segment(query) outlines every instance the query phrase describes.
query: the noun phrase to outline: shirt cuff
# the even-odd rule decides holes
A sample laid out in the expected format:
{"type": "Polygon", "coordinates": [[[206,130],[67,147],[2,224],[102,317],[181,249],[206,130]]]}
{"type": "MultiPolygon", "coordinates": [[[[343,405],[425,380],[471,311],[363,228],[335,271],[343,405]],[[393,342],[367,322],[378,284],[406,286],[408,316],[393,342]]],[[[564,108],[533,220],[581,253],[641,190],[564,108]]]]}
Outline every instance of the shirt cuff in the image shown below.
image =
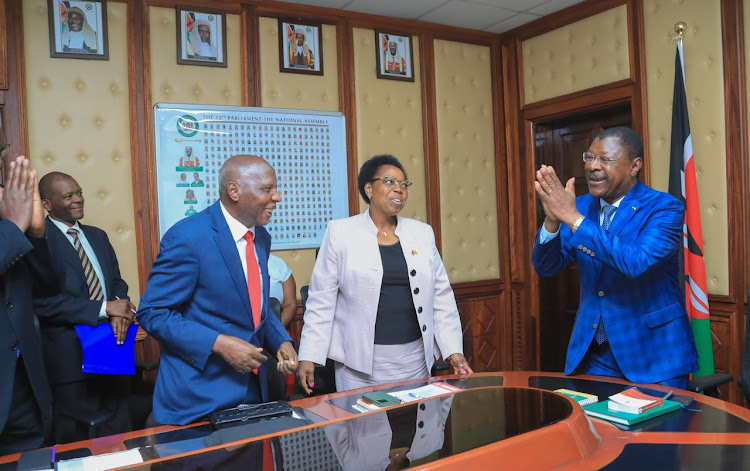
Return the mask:
{"type": "Polygon", "coordinates": [[[539,234],[539,244],[545,244],[553,239],[558,236],[560,231],[559,227],[556,232],[552,233],[546,230],[544,223],[543,223],[540,229],[539,234]]]}
{"type": "Polygon", "coordinates": [[[107,300],[103,301],[100,309],[99,318],[102,319],[108,319],[109,316],[107,315],[106,310],[107,304],[107,300]]]}

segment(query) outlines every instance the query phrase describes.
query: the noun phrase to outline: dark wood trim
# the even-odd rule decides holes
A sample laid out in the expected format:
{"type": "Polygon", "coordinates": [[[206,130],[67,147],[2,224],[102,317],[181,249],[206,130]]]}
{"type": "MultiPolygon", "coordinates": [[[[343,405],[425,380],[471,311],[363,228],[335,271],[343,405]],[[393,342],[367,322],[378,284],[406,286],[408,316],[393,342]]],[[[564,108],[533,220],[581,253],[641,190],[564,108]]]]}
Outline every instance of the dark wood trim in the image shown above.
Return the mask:
{"type": "Polygon", "coordinates": [[[644,146],[644,165],[641,173],[645,183],[650,185],[651,177],[649,151],[647,84],[645,49],[644,22],[642,0],[628,0],[628,10],[631,77],[634,83],[631,105],[632,127],[642,138],[644,146]]]}
{"type": "MultiPolygon", "coordinates": [[[[176,8],[177,6],[194,8],[199,9],[203,9],[210,8],[228,14],[241,14],[243,10],[242,3],[246,3],[248,2],[232,1],[210,0],[178,0],[174,1],[164,0],[141,0],[142,2],[146,4],[145,7],[153,7],[176,8]]],[[[133,0],[137,3],[139,0],[133,0]]]]}
{"type": "Polygon", "coordinates": [[[242,33],[244,46],[243,55],[245,67],[245,72],[243,75],[243,102],[244,106],[257,107],[261,107],[262,97],[260,66],[260,53],[259,48],[260,36],[259,29],[260,31],[259,19],[256,8],[253,5],[245,6],[242,13],[244,29],[242,33]]]}
{"type": "Polygon", "coordinates": [[[9,162],[11,157],[19,155],[28,155],[29,148],[28,141],[28,136],[25,77],[23,29],[23,13],[21,0],[6,0],[5,10],[8,30],[0,33],[7,36],[8,89],[0,91],[2,97],[3,121],[7,141],[10,145],[5,162],[9,162]]]}
{"type": "MultiPolygon", "coordinates": [[[[508,202],[508,187],[507,154],[505,150],[505,120],[503,114],[503,88],[499,86],[492,86],[492,95],[494,151],[496,214],[496,221],[498,245],[498,272],[501,282],[509,276],[503,268],[508,265],[509,256],[508,235],[508,224],[509,218],[507,200],[508,202]]],[[[491,84],[499,84],[503,82],[502,66],[503,62],[500,41],[496,40],[490,47],[491,84]]]]}
{"type": "Polygon", "coordinates": [[[359,214],[359,195],[356,184],[359,166],[358,161],[357,134],[356,96],[353,38],[353,27],[345,20],[336,24],[337,40],[337,53],[339,57],[338,75],[339,97],[339,108],[346,118],[347,175],[348,179],[349,215],[359,214]]]}
{"type": "Polygon", "coordinates": [[[431,33],[422,33],[420,37],[420,70],[422,107],[425,185],[427,212],[427,223],[432,226],[438,251],[442,254],[441,196],[440,183],[440,158],[438,138],[436,91],[434,38],[431,33]]]}
{"type": "Polygon", "coordinates": [[[523,198],[525,173],[522,167],[523,160],[522,155],[523,141],[519,138],[523,136],[520,119],[519,82],[519,41],[512,39],[503,41],[501,48],[502,67],[503,109],[505,119],[504,128],[505,134],[504,138],[507,169],[508,220],[510,278],[511,282],[524,282],[526,278],[527,268],[530,262],[530,254],[526,247],[528,239],[525,229],[524,218],[526,211],[525,197],[523,198]]]}
{"type": "Polygon", "coordinates": [[[521,109],[525,118],[536,120],[546,120],[565,115],[568,109],[573,109],[585,111],[608,107],[615,102],[624,102],[633,96],[633,81],[629,79],[625,79],[610,83],[564,95],[543,100],[533,103],[523,105],[521,109]],[[596,100],[604,100],[604,102],[596,100]]]}
{"type": "Polygon", "coordinates": [[[6,0],[0,0],[0,90],[7,90],[9,81],[8,74],[8,42],[7,38],[8,34],[7,19],[6,0]]]}
{"type": "Polygon", "coordinates": [[[494,295],[503,292],[505,288],[501,279],[495,279],[491,280],[484,280],[471,282],[455,283],[451,284],[456,298],[471,298],[489,295],[494,295]]]}
{"type": "Polygon", "coordinates": [[[141,256],[138,261],[140,292],[144,292],[151,266],[158,252],[158,224],[156,198],[154,184],[152,177],[154,170],[153,154],[151,145],[153,137],[153,111],[151,105],[151,81],[150,52],[149,5],[144,2],[136,0],[131,3],[129,14],[134,39],[129,50],[129,67],[134,69],[130,78],[131,108],[131,115],[134,119],[135,128],[131,127],[131,144],[133,176],[133,188],[137,233],[137,245],[141,256]]]}
{"type": "Polygon", "coordinates": [[[600,13],[625,4],[628,0],[588,0],[584,2],[577,4],[511,30],[502,34],[501,38],[503,39],[512,37],[521,41],[532,38],[600,13]]]}
{"type": "Polygon", "coordinates": [[[748,268],[750,264],[747,259],[750,254],[750,244],[747,231],[750,227],[750,219],[748,219],[750,191],[749,187],[750,171],[748,159],[747,120],[744,45],[743,0],[721,0],[722,45],[724,68],[724,92],[725,112],[728,221],[736,223],[730,223],[728,229],[729,297],[731,301],[741,306],[745,299],[748,285],[748,268]]]}

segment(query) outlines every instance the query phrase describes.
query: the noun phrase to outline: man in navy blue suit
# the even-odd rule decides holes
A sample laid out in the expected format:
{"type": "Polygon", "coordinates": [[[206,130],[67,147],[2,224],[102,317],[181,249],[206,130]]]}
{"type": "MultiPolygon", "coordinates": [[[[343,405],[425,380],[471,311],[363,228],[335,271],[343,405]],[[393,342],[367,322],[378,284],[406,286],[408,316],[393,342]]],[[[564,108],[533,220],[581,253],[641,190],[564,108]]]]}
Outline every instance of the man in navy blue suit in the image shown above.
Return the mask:
{"type": "Polygon", "coordinates": [[[57,444],[92,438],[85,423],[88,419],[104,412],[110,413],[108,419],[96,429],[96,437],[126,432],[132,429],[128,405],[129,377],[118,375],[85,374],[82,370],[83,356],[81,344],[75,329],[76,325],[96,325],[101,322],[108,322],[118,344],[123,345],[129,327],[135,319],[134,308],[128,297],[128,286],[121,276],[117,257],[106,233],[99,228],[78,223],[84,216],[84,198],[82,189],[74,178],[62,172],[50,172],[40,179],[39,186],[42,203],[49,215],[46,222],[47,237],[53,258],[53,268],[59,284],[59,294],[49,297],[34,299],[35,311],[40,320],[43,340],[43,348],[48,377],[53,390],[54,406],[53,437],[57,444]]]}
{"type": "MultiPolygon", "coordinates": [[[[45,236],[44,215],[36,184],[36,172],[30,169],[28,159],[20,156],[10,161],[7,180],[4,171],[0,193],[0,379],[0,456],[41,447],[52,417],[52,400],[44,368],[38,325],[33,312],[32,296],[51,295],[56,288],[50,267],[50,253],[45,236]]],[[[6,150],[4,137],[0,129],[0,167],[4,167],[3,156],[6,150]]]]}
{"type": "Polygon", "coordinates": [[[575,198],[573,177],[563,186],[552,167],[543,165],[536,173],[535,188],[545,212],[545,221],[536,236],[532,259],[536,271],[543,277],[554,276],[572,262],[577,262],[580,281],[580,298],[578,311],[567,353],[565,374],[585,374],[620,377],[639,383],[658,383],[684,389],[687,385],[688,375],[697,369],[697,353],[679,282],[678,254],[681,249],[684,208],[681,202],[669,195],[647,187],[638,179],[643,163],[643,142],[631,128],[617,127],[602,131],[583,155],[589,194],[575,198]]]}
{"type": "Polygon", "coordinates": [[[178,222],[164,235],[137,313],[140,324],[161,343],[161,357],[154,397],[153,415],[150,423],[183,425],[203,418],[214,411],[244,403],[257,403],[268,399],[264,350],[277,354],[278,370],[289,375],[297,368],[297,357],[288,334],[269,306],[270,281],[267,267],[271,238],[263,226],[269,222],[277,203],[281,201],[273,168],[259,156],[239,155],[226,160],[220,171],[219,180],[220,201],[197,214],[178,222]]]}

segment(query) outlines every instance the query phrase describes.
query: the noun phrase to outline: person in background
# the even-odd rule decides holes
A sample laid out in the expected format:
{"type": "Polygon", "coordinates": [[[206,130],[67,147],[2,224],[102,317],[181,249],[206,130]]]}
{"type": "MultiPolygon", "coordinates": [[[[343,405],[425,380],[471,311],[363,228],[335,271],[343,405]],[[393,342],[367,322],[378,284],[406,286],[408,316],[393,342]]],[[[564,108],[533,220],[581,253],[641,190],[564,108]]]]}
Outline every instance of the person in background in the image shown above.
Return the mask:
{"type": "Polygon", "coordinates": [[[281,305],[280,320],[283,326],[288,330],[295,316],[297,308],[296,283],[291,270],[282,258],[271,254],[269,257],[268,266],[270,281],[270,296],[279,300],[281,305]]]}
{"type": "Polygon", "coordinates": [[[132,431],[128,401],[130,377],[121,375],[88,374],[82,373],[83,357],[82,346],[75,328],[76,324],[96,326],[99,322],[109,322],[117,344],[122,345],[135,318],[135,306],[129,301],[127,284],[121,277],[118,260],[106,232],[96,227],[78,223],[84,216],[84,198],[82,189],[74,178],[62,172],[51,172],[40,179],[39,186],[42,203],[49,216],[46,222],[47,237],[52,254],[53,269],[59,284],[59,295],[34,300],[35,312],[39,318],[44,340],[43,348],[48,377],[53,390],[54,406],[53,437],[56,444],[65,443],[132,431]],[[91,437],[87,428],[71,417],[92,417],[102,411],[112,411],[108,421],[96,428],[96,437],[91,437]]]}
{"type": "Polygon", "coordinates": [[[401,163],[393,155],[377,155],[363,164],[358,175],[358,189],[369,209],[360,215],[332,221],[328,225],[312,275],[300,343],[298,378],[304,391],[310,395],[315,365],[324,365],[327,357],[335,360],[336,390],[341,391],[394,381],[427,377],[436,358],[442,357],[449,361],[455,374],[473,373],[463,353],[461,324],[456,303],[445,268],[436,247],[433,230],[428,224],[399,216],[407,201],[410,182],[401,163]]]}
{"type": "MultiPolygon", "coordinates": [[[[36,171],[30,169],[29,159],[20,156],[10,162],[7,177],[3,170],[3,181],[0,187],[0,320],[0,429],[0,456],[42,447],[50,426],[52,415],[52,398],[46,376],[42,352],[42,344],[33,310],[32,296],[51,296],[57,287],[51,267],[50,253],[45,236],[44,213],[38,191],[36,171]]],[[[7,148],[3,133],[0,128],[0,167],[4,167],[4,156],[7,148]]]]}

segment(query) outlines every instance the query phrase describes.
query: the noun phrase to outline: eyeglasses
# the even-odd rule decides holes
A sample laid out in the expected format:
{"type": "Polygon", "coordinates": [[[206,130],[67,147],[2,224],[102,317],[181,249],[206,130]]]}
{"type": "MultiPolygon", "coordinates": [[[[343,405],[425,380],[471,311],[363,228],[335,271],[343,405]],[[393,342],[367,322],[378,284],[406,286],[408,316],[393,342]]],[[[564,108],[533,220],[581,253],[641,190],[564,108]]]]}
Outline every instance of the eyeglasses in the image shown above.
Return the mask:
{"type": "Polygon", "coordinates": [[[613,163],[622,159],[622,157],[614,159],[600,156],[597,156],[587,150],[586,152],[583,152],[582,157],[584,163],[591,163],[598,159],[602,165],[609,165],[613,163]]]}
{"type": "Polygon", "coordinates": [[[376,181],[380,181],[385,187],[392,188],[397,185],[402,189],[408,191],[409,187],[414,183],[408,180],[400,181],[393,177],[389,176],[384,176],[382,177],[376,178],[370,181],[371,183],[376,181]]]}

